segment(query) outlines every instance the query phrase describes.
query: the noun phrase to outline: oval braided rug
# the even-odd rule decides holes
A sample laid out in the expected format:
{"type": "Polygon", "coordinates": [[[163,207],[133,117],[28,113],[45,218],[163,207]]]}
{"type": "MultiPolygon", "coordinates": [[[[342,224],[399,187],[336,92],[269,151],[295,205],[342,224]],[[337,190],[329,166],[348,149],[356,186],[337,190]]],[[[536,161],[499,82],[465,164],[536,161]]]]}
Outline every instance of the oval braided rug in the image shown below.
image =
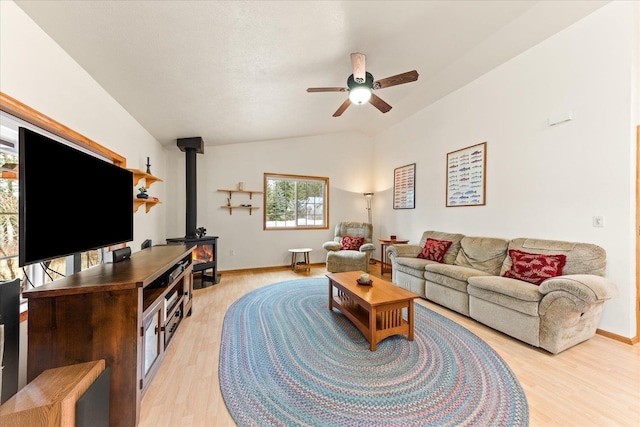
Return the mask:
{"type": "Polygon", "coordinates": [[[371,352],[364,336],[339,311],[328,311],[328,278],[315,278],[282,282],[257,289],[234,302],[225,315],[221,343],[219,375],[223,398],[236,423],[241,426],[442,426],[527,426],[529,421],[527,401],[519,382],[504,361],[488,345],[464,328],[419,304],[415,305],[415,339],[411,343],[403,336],[392,336],[379,343],[375,352],[371,352]]]}

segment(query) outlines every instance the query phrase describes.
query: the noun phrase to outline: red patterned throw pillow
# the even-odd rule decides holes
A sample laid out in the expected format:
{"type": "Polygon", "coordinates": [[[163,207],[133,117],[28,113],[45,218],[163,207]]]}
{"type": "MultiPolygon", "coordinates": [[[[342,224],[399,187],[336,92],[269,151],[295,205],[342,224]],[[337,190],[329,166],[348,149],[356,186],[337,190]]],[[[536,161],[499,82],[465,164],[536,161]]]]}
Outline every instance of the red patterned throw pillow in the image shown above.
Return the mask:
{"type": "Polygon", "coordinates": [[[503,274],[503,277],[518,279],[539,285],[546,279],[562,275],[563,268],[566,263],[566,256],[561,254],[555,254],[551,255],[527,253],[519,250],[512,249],[508,251],[513,263],[510,269],[503,274]]]}
{"type": "Polygon", "coordinates": [[[341,249],[344,250],[359,250],[359,249],[364,243],[364,238],[362,237],[343,236],[341,242],[341,249]]]}
{"type": "Polygon", "coordinates": [[[445,254],[453,242],[451,241],[439,240],[428,238],[427,239],[424,246],[421,252],[418,256],[418,258],[421,258],[438,262],[438,263],[442,263],[444,259],[445,254]]]}

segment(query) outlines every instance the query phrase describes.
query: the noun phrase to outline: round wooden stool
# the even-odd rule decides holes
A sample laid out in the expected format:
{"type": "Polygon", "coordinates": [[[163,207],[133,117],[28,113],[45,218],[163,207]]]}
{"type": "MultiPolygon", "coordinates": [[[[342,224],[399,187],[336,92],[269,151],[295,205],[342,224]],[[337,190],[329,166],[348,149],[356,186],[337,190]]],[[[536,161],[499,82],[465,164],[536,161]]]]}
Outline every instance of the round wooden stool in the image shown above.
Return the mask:
{"type": "Polygon", "coordinates": [[[290,249],[287,251],[291,252],[291,269],[294,271],[310,271],[310,267],[309,254],[312,250],[311,248],[296,248],[294,249],[290,249]],[[297,261],[297,257],[298,253],[303,255],[303,261],[297,261]]]}

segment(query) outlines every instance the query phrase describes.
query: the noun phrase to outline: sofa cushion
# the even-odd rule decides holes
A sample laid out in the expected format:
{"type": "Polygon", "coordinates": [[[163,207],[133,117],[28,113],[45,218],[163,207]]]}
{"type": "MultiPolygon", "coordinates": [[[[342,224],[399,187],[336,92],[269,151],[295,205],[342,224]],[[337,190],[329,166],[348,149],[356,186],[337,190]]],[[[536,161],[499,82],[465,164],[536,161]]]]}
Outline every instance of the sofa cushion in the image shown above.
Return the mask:
{"type": "Polygon", "coordinates": [[[545,280],[554,277],[562,275],[563,269],[566,262],[566,256],[562,254],[534,254],[514,249],[508,250],[513,266],[502,275],[505,277],[527,281],[536,285],[540,285],[545,280]]]}
{"type": "MultiPolygon", "coordinates": [[[[516,249],[530,253],[553,254],[564,254],[566,257],[566,263],[563,269],[563,275],[582,274],[592,274],[604,277],[606,270],[606,253],[603,248],[593,244],[561,241],[526,238],[518,238],[509,241],[509,249],[516,249]]],[[[508,255],[505,259],[500,275],[511,269],[512,261],[508,255]]]]}
{"type": "Polygon", "coordinates": [[[484,290],[509,296],[524,301],[539,302],[544,295],[540,292],[539,287],[528,282],[510,278],[494,276],[475,276],[468,279],[469,285],[484,290]]]}
{"type": "Polygon", "coordinates": [[[359,250],[360,246],[364,244],[365,239],[363,237],[343,236],[341,240],[341,249],[344,250],[359,250]]]}
{"type": "Polygon", "coordinates": [[[460,242],[461,248],[456,257],[455,264],[458,265],[482,271],[497,276],[500,274],[502,265],[507,254],[508,240],[498,238],[476,237],[465,236],[460,242]]]}
{"type": "Polygon", "coordinates": [[[488,275],[488,273],[466,267],[436,263],[425,265],[424,276],[427,281],[463,292],[467,293],[467,281],[470,277],[488,275]]]}
{"type": "Polygon", "coordinates": [[[358,251],[348,250],[350,251],[331,251],[327,253],[326,264],[327,271],[334,273],[338,272],[355,271],[361,271],[368,272],[368,260],[367,253],[358,251]]]}
{"type": "Polygon", "coordinates": [[[394,266],[394,271],[401,271],[408,274],[412,275],[424,281],[424,274],[425,266],[429,264],[438,264],[434,261],[428,260],[420,258],[406,257],[398,257],[394,266]]]}
{"type": "Polygon", "coordinates": [[[468,291],[469,295],[532,316],[538,316],[538,308],[540,300],[545,296],[539,291],[539,286],[523,281],[504,277],[490,276],[475,276],[468,279],[468,291]]]}
{"type": "Polygon", "coordinates": [[[423,234],[419,244],[420,247],[423,248],[426,242],[427,238],[438,240],[451,241],[452,244],[447,251],[444,256],[443,262],[447,264],[454,264],[457,255],[460,248],[460,242],[464,235],[457,233],[451,233],[435,231],[425,231],[423,234]]]}
{"type": "Polygon", "coordinates": [[[452,241],[440,240],[433,239],[427,238],[423,248],[420,254],[418,254],[418,258],[421,258],[442,263],[444,259],[445,254],[449,248],[453,243],[452,241]]]}

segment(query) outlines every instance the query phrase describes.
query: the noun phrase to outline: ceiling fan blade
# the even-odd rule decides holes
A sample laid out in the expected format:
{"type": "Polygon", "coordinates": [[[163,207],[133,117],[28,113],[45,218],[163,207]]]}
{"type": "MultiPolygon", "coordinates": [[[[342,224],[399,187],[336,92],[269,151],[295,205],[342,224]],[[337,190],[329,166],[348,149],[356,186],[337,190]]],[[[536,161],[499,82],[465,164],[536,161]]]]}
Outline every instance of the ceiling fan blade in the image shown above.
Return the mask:
{"type": "Polygon", "coordinates": [[[333,117],[337,117],[341,116],[346,109],[351,105],[351,101],[347,98],[343,103],[333,115],[333,117]]]}
{"type": "Polygon", "coordinates": [[[354,82],[361,84],[365,82],[366,78],[365,62],[366,62],[364,54],[355,52],[357,53],[351,53],[351,59],[353,70],[354,82]]]}
{"type": "Polygon", "coordinates": [[[392,109],[392,107],[383,100],[374,94],[372,93],[368,103],[372,104],[374,106],[383,113],[385,113],[392,109]]]}
{"type": "Polygon", "coordinates": [[[310,92],[346,92],[348,88],[340,87],[319,87],[317,88],[309,88],[305,91],[310,92]]]}
{"type": "Polygon", "coordinates": [[[374,83],[374,89],[379,89],[397,85],[412,82],[417,80],[419,75],[417,71],[413,69],[413,71],[406,72],[401,74],[381,79],[375,82],[374,83]]]}

